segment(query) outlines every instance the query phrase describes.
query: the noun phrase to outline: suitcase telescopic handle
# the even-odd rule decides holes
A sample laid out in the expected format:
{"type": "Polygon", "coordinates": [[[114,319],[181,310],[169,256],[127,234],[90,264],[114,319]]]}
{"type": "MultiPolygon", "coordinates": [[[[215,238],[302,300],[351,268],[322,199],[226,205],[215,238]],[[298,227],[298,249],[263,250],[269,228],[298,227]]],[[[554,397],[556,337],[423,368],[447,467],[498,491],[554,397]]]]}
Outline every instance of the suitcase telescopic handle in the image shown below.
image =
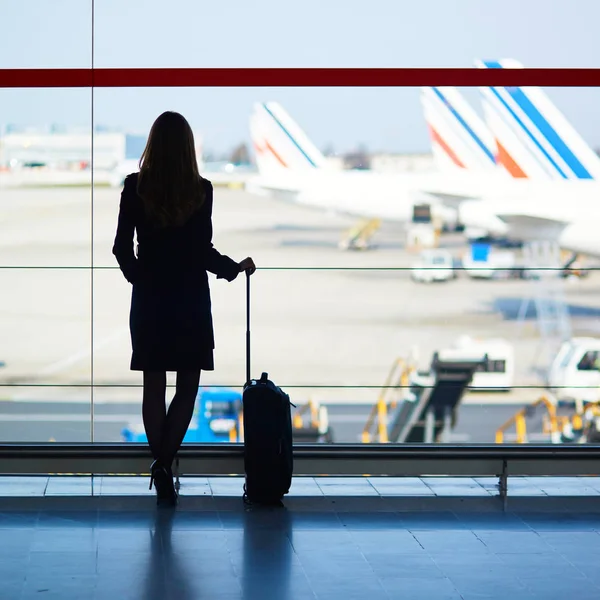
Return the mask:
{"type": "Polygon", "coordinates": [[[250,371],[251,373],[250,364],[250,274],[248,270],[246,272],[246,382],[249,383],[250,381],[250,371]]]}

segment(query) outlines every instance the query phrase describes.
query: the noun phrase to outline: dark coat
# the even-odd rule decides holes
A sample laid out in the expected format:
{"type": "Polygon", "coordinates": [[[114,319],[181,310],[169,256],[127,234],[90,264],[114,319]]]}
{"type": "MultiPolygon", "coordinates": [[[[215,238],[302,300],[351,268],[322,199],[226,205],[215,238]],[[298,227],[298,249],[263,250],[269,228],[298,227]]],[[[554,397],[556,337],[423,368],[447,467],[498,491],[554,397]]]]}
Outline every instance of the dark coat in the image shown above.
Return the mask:
{"type": "Polygon", "coordinates": [[[239,265],[232,259],[219,253],[212,245],[212,219],[213,190],[210,181],[205,180],[205,202],[182,226],[156,227],[146,218],[142,200],[137,193],[137,173],[127,176],[121,196],[119,217],[113,252],[126,279],[133,284],[130,317],[132,349],[131,370],[176,371],[191,369],[213,370],[214,337],[211,310],[211,302],[207,270],[230,282],[239,274],[239,265]],[[134,252],[134,230],[137,235],[137,258],[134,252]]]}

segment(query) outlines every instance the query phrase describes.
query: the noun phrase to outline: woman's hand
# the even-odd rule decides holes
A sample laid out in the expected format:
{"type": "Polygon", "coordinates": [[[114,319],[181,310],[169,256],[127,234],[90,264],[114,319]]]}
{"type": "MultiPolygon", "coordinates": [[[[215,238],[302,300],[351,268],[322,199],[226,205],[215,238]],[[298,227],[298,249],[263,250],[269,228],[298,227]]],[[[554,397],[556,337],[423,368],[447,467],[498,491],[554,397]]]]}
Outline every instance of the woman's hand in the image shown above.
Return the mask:
{"type": "Polygon", "coordinates": [[[240,272],[245,271],[250,275],[251,275],[256,271],[256,267],[252,259],[253,258],[248,257],[243,260],[239,263],[239,268],[240,272]]]}

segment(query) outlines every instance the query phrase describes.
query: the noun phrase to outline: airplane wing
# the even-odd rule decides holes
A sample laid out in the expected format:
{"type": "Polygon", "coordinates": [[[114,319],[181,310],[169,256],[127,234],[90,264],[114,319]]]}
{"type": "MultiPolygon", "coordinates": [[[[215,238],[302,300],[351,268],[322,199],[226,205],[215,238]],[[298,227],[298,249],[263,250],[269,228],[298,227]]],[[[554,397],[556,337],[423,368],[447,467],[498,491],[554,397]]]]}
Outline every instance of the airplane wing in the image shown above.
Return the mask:
{"type": "Polygon", "coordinates": [[[279,199],[292,201],[296,201],[301,190],[296,180],[292,176],[291,180],[286,178],[267,178],[259,176],[251,177],[246,183],[246,191],[259,195],[267,195],[279,199]]]}
{"type": "Polygon", "coordinates": [[[496,213],[497,218],[507,224],[511,230],[511,234],[520,237],[532,239],[552,239],[558,237],[568,225],[566,221],[558,219],[554,219],[524,214],[496,213]]]}
{"type": "Polygon", "coordinates": [[[497,216],[503,221],[510,225],[534,226],[543,227],[553,226],[563,228],[567,225],[567,222],[561,220],[535,216],[522,214],[499,213],[497,216]]]}
{"type": "Polygon", "coordinates": [[[471,200],[481,200],[481,197],[477,195],[472,195],[460,193],[451,193],[434,190],[423,190],[422,194],[430,197],[440,202],[444,205],[453,208],[458,209],[461,203],[471,200]]]}

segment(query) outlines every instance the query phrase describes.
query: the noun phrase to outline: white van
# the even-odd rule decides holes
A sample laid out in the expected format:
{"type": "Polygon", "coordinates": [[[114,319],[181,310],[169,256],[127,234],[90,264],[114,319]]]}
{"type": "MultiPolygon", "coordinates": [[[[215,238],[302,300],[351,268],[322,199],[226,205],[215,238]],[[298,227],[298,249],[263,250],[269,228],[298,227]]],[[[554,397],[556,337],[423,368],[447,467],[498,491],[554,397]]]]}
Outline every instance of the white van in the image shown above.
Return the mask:
{"type": "Polygon", "coordinates": [[[484,260],[476,260],[471,253],[465,254],[462,260],[462,265],[466,273],[473,279],[507,279],[515,276],[518,271],[518,266],[515,253],[509,250],[500,251],[494,250],[488,254],[484,260]]]}
{"type": "Polygon", "coordinates": [[[585,402],[594,402],[600,400],[600,339],[594,338],[581,337],[573,338],[562,345],[550,368],[547,383],[559,401],[575,402],[581,405],[585,402]]]}
{"type": "Polygon", "coordinates": [[[453,347],[476,355],[487,355],[487,360],[475,373],[469,389],[483,391],[510,391],[514,383],[515,361],[513,346],[507,341],[501,338],[480,340],[474,339],[469,336],[463,336],[456,341],[453,347]]]}
{"type": "Polygon", "coordinates": [[[430,283],[436,281],[447,281],[455,277],[454,265],[452,255],[446,250],[432,249],[421,252],[417,260],[411,270],[411,277],[414,281],[430,283]]]}

